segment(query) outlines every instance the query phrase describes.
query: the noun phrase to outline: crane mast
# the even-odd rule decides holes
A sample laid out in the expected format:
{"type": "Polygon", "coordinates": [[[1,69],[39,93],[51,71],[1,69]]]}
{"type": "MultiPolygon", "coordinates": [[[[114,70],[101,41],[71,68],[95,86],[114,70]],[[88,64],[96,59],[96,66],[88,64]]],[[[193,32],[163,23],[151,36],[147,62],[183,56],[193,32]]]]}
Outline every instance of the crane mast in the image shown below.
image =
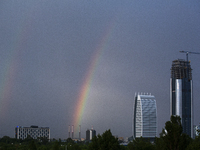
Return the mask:
{"type": "Polygon", "coordinates": [[[185,53],[186,53],[186,59],[188,63],[188,54],[200,54],[200,53],[196,52],[184,51],[180,51],[178,52],[185,53]]]}
{"type": "Polygon", "coordinates": [[[188,54],[200,54],[200,53],[196,52],[184,51],[178,51],[182,53],[186,53],[186,57],[187,65],[187,76],[189,79],[189,68],[188,70],[189,66],[188,54]]]}
{"type": "MultiPolygon", "coordinates": [[[[186,71],[186,76],[188,77],[185,77],[189,80],[185,81],[187,80],[184,81],[183,79],[184,84],[186,84],[186,86],[184,86],[185,90],[184,88],[185,92],[183,92],[187,95],[189,95],[185,97],[185,100],[182,99],[182,103],[184,100],[186,103],[186,100],[188,104],[186,105],[185,103],[184,107],[186,107],[181,109],[183,110],[188,107],[192,107],[189,109],[191,109],[189,113],[186,109],[185,112],[186,114],[190,113],[191,114],[191,118],[188,118],[186,117],[185,119],[187,118],[187,119],[191,119],[191,123],[190,121],[191,127],[190,126],[191,133],[191,137],[193,137],[193,119],[194,121],[193,115],[194,111],[193,113],[193,100],[192,96],[193,98],[192,94],[193,96],[192,91],[192,75],[190,75],[191,71],[190,73],[191,67],[189,67],[189,63],[188,56],[190,54],[200,54],[200,53],[196,52],[184,51],[180,51],[178,52],[185,53],[186,55],[186,66],[187,64],[186,71]],[[191,98],[188,97],[190,94],[191,98]],[[189,103],[190,101],[190,105],[188,105],[189,103]]],[[[185,128],[184,126],[185,130],[187,128],[185,124],[185,128]]]]}
{"type": "Polygon", "coordinates": [[[186,53],[186,57],[187,65],[187,75],[189,78],[189,71],[188,66],[189,68],[188,63],[189,63],[188,58],[188,54],[200,54],[200,53],[196,52],[184,51],[178,51],[182,53],[186,53]]]}

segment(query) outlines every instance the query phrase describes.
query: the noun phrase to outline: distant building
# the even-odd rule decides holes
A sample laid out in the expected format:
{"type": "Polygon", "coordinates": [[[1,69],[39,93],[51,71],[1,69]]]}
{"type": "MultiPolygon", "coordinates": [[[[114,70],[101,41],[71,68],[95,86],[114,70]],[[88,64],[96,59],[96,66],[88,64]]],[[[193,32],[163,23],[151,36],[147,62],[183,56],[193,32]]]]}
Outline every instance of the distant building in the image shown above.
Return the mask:
{"type": "Polygon", "coordinates": [[[157,134],[157,109],[155,97],[152,95],[147,95],[137,94],[139,95],[135,95],[135,98],[133,110],[133,139],[143,137],[143,138],[147,138],[153,141],[157,134]]]}
{"type": "Polygon", "coordinates": [[[15,138],[18,139],[23,139],[27,138],[28,135],[34,139],[37,139],[37,137],[47,137],[47,139],[50,139],[50,131],[49,127],[41,127],[35,126],[27,127],[17,126],[15,129],[15,138]]]}
{"type": "Polygon", "coordinates": [[[118,137],[118,141],[121,143],[124,142],[124,138],[122,137],[118,137]]]}
{"type": "Polygon", "coordinates": [[[185,133],[191,137],[193,137],[193,101],[192,92],[193,94],[192,85],[192,70],[189,61],[181,60],[183,59],[177,59],[179,60],[174,60],[172,63],[171,71],[170,86],[170,115],[175,115],[180,116],[183,129],[183,133],[185,133]]]}
{"type": "Polygon", "coordinates": [[[86,132],[86,141],[88,141],[92,140],[93,137],[96,136],[96,129],[95,131],[92,127],[92,129],[89,130],[89,128],[86,132]]]}
{"type": "Polygon", "coordinates": [[[200,122],[199,125],[194,125],[194,136],[192,137],[196,138],[194,137],[199,136],[200,130],[200,122]]]}

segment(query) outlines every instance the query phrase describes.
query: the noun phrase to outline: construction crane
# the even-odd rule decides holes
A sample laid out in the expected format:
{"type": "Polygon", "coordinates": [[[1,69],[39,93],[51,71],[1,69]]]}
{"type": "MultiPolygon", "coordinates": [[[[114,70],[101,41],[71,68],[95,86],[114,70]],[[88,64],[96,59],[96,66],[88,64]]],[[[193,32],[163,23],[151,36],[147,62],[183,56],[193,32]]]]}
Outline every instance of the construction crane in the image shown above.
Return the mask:
{"type": "Polygon", "coordinates": [[[200,53],[196,52],[183,51],[179,51],[179,52],[184,53],[186,53],[186,59],[188,63],[188,54],[200,54],[200,53]]]}
{"type": "MultiPolygon", "coordinates": [[[[188,64],[189,66],[188,62],[189,64],[188,58],[188,54],[200,54],[200,53],[196,52],[183,51],[179,51],[179,52],[184,53],[186,53],[187,67],[187,77],[189,77],[189,69],[188,69],[189,67],[188,64]]],[[[189,78],[189,80],[190,80],[190,79],[189,78]]]]}

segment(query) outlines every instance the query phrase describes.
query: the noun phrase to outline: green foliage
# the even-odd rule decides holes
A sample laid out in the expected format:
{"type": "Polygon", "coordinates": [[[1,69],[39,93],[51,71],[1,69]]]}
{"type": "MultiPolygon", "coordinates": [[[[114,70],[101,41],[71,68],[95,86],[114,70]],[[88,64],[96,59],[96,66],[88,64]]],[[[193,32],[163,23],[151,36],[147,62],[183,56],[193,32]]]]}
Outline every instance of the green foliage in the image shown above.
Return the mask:
{"type": "Polygon", "coordinates": [[[189,144],[191,142],[191,138],[187,135],[182,133],[183,129],[182,130],[181,119],[179,116],[171,116],[170,121],[167,121],[165,124],[165,129],[163,129],[160,135],[160,139],[157,138],[156,141],[156,149],[163,150],[182,150],[186,149],[186,148],[189,144]]]}
{"type": "Polygon", "coordinates": [[[54,150],[59,150],[60,146],[59,142],[57,140],[54,142],[53,149],[54,150]]]}
{"type": "Polygon", "coordinates": [[[121,145],[120,146],[120,150],[129,150],[129,148],[127,146],[121,145]]]}
{"type": "Polygon", "coordinates": [[[0,143],[12,144],[20,142],[20,140],[13,138],[7,137],[9,136],[5,136],[0,139],[0,143]]]}
{"type": "Polygon", "coordinates": [[[191,145],[190,144],[193,140],[190,136],[184,133],[183,133],[180,138],[179,148],[180,150],[184,150],[189,146],[187,145],[191,145]]]}
{"type": "Polygon", "coordinates": [[[161,138],[156,137],[155,140],[155,150],[165,150],[165,146],[166,148],[164,141],[164,140],[161,136],[161,138]]]}
{"type": "Polygon", "coordinates": [[[200,136],[199,136],[195,137],[195,138],[188,146],[186,150],[200,150],[200,136]]]}
{"type": "Polygon", "coordinates": [[[67,143],[74,144],[74,141],[70,138],[69,137],[66,141],[67,143]]]}
{"type": "Polygon", "coordinates": [[[103,136],[99,135],[93,138],[91,143],[89,144],[89,148],[87,149],[92,150],[120,150],[120,146],[117,138],[115,138],[112,134],[110,130],[105,131],[102,135],[103,136]]]}
{"type": "Polygon", "coordinates": [[[40,144],[45,145],[48,143],[49,139],[46,137],[38,137],[37,140],[40,144]]]}
{"type": "Polygon", "coordinates": [[[142,138],[137,138],[132,141],[134,142],[130,142],[128,145],[129,150],[154,150],[155,149],[155,145],[154,145],[149,141],[148,140],[141,137],[142,138]]]}
{"type": "Polygon", "coordinates": [[[81,148],[79,144],[71,144],[73,145],[68,145],[67,150],[81,150],[81,148]]]}
{"type": "Polygon", "coordinates": [[[36,144],[35,143],[33,139],[31,142],[30,140],[29,146],[29,150],[37,150],[36,144]]]}

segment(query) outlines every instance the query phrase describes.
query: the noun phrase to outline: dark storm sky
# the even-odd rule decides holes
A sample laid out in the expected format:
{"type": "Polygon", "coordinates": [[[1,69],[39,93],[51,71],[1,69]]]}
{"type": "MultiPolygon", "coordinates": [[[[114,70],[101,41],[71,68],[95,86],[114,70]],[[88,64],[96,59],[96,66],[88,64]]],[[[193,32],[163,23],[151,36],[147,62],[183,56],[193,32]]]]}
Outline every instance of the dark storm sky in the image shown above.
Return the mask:
{"type": "MultiPolygon", "coordinates": [[[[0,98],[0,137],[7,135],[14,138],[14,128],[17,126],[25,126],[36,125],[44,127],[48,126],[51,130],[51,138],[68,138],[68,125],[72,124],[73,118],[84,79],[91,65],[93,57],[100,46],[101,53],[93,71],[93,75],[91,79],[90,90],[84,108],[81,121],[82,132],[82,136],[85,137],[85,130],[93,126],[96,131],[101,134],[109,128],[114,135],[126,137],[130,137],[132,133],[132,109],[135,92],[150,93],[156,97],[157,102],[158,124],[158,133],[160,133],[163,127],[165,122],[169,120],[169,92],[170,70],[172,61],[179,58],[184,60],[186,55],[178,52],[182,50],[200,52],[200,2],[196,0],[189,1],[185,0],[175,0],[164,1],[154,0],[150,1],[146,0],[141,1],[137,0],[112,0],[108,1],[102,0],[62,0],[58,1],[50,0],[9,0],[11,1],[1,0],[0,5],[0,98]]],[[[189,55],[189,59],[193,70],[194,98],[194,124],[200,123],[199,109],[200,85],[200,55],[189,55]]]]}

